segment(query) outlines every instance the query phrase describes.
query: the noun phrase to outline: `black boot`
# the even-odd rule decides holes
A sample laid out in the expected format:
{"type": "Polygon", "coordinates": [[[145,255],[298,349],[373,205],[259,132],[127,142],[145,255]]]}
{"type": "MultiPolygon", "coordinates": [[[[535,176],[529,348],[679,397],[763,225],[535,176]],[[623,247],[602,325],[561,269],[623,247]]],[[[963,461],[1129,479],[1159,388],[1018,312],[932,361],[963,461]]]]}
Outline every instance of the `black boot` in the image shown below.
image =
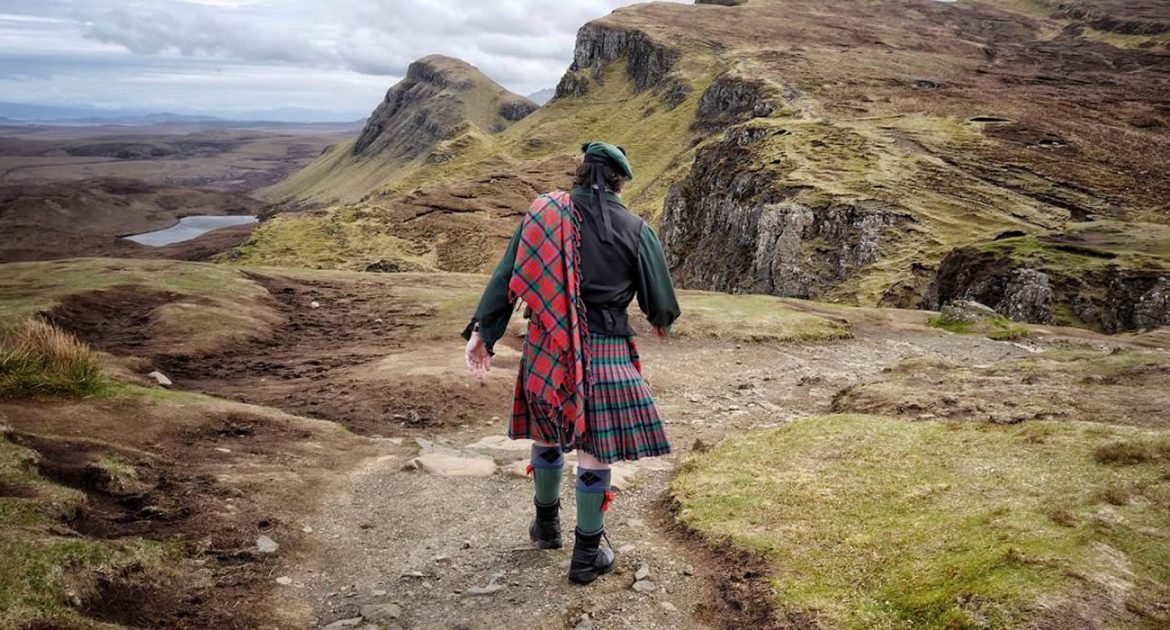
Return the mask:
{"type": "Polygon", "coordinates": [[[598,577],[612,570],[615,559],[615,553],[606,540],[606,546],[600,546],[604,531],[589,535],[583,534],[579,529],[575,529],[575,543],[570,567],[569,576],[570,581],[580,584],[587,584],[592,582],[598,577]]]}
{"type": "Polygon", "coordinates": [[[540,549],[559,549],[563,547],[562,532],[559,519],[560,501],[550,506],[542,506],[536,503],[536,515],[531,524],[529,530],[531,539],[538,544],[540,549]]]}

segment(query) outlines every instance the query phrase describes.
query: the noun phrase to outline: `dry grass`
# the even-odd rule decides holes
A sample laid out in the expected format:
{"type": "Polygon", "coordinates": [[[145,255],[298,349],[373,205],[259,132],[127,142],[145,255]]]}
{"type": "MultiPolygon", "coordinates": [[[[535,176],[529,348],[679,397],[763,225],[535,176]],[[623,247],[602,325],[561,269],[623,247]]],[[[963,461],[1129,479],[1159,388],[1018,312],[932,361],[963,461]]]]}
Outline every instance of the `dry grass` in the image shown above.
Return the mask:
{"type": "Polygon", "coordinates": [[[1158,438],[1131,440],[1122,440],[1108,443],[1097,448],[1094,453],[1095,459],[1100,463],[1127,466],[1163,461],[1170,462],[1170,437],[1162,437],[1158,438]]]}
{"type": "Polygon", "coordinates": [[[69,334],[38,318],[32,318],[5,332],[0,343],[0,399],[46,396],[85,396],[100,392],[106,386],[100,362],[90,347],[69,334]]]}
{"type": "Polygon", "coordinates": [[[1149,460],[1122,467],[1100,462],[1100,451],[1111,443],[1165,440],[1165,432],[1079,423],[1038,422],[1006,427],[971,423],[915,422],[873,416],[833,416],[800,420],[778,429],[731,438],[709,452],[690,457],[671,486],[681,505],[681,521],[716,540],[725,539],[769,557],[780,609],[813,612],[826,628],[874,628],[1165,627],[1170,617],[1158,603],[1170,586],[1170,478],[1162,461],[1149,460]],[[1031,624],[1050,601],[1066,601],[1053,623],[1031,624]]]}

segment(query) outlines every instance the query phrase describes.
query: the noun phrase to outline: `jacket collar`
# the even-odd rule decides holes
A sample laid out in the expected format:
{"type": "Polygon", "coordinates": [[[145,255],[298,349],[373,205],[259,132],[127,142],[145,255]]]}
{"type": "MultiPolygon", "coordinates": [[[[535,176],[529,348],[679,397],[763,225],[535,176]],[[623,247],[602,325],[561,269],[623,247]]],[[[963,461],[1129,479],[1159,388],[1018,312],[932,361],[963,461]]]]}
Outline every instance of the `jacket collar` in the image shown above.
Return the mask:
{"type": "MultiPolygon", "coordinates": [[[[573,189],[571,194],[575,197],[580,196],[588,197],[594,194],[594,191],[592,187],[578,186],[573,189]]],[[[611,191],[607,190],[605,194],[607,201],[613,202],[621,205],[625,208],[624,203],[619,195],[611,191]]]]}

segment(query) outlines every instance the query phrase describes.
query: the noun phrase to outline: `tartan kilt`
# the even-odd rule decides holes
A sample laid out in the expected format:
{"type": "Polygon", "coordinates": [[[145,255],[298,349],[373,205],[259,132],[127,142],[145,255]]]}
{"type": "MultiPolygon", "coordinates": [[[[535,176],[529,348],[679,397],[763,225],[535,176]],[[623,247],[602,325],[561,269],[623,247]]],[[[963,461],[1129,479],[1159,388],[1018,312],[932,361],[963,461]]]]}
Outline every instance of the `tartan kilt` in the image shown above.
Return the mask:
{"type": "MultiPolygon", "coordinates": [[[[569,444],[607,463],[665,455],[671,452],[671,447],[650,388],[641,375],[638,352],[631,337],[591,335],[591,359],[593,382],[586,400],[586,429],[578,444],[569,444]]],[[[530,439],[555,444],[560,442],[557,425],[560,420],[554,412],[546,406],[526,399],[523,384],[527,374],[530,350],[526,341],[519,368],[511,421],[508,434],[511,439],[530,439]]],[[[572,441],[572,426],[562,429],[566,444],[572,441]]]]}

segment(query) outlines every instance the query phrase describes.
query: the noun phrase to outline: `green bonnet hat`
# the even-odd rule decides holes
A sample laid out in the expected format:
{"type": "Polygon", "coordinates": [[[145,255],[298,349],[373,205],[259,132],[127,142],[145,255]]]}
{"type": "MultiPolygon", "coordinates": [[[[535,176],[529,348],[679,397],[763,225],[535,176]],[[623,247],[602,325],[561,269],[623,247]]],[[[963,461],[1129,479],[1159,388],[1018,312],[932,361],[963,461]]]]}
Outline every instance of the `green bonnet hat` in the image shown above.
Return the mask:
{"type": "Polygon", "coordinates": [[[591,158],[609,165],[629,180],[634,180],[634,174],[624,148],[605,142],[591,142],[582,145],[582,151],[587,159],[591,158]]]}

